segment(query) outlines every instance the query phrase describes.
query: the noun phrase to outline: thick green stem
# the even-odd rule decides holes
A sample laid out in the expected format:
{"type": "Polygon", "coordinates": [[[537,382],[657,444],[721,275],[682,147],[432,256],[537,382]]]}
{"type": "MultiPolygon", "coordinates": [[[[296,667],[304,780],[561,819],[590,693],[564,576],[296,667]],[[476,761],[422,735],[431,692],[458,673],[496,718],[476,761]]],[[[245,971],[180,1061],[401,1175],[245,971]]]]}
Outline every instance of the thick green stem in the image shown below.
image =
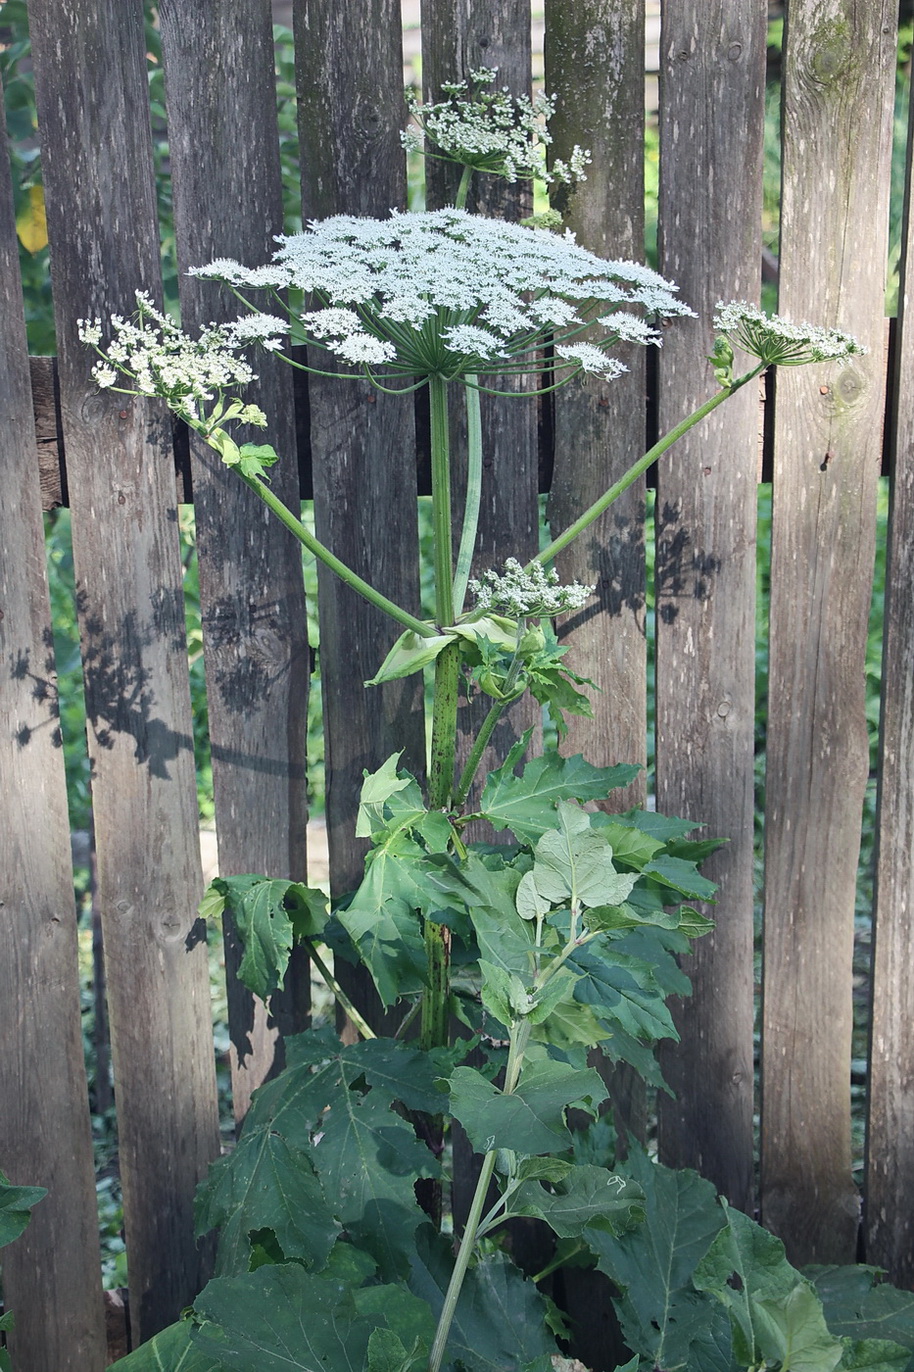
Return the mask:
{"type": "MultiPolygon", "coordinates": [[[[440,625],[450,625],[454,618],[450,471],[447,384],[441,377],[431,377],[429,385],[431,423],[432,512],[437,619],[440,625]]],[[[457,704],[460,657],[459,645],[455,642],[446,647],[436,660],[429,773],[429,804],[431,809],[446,809],[450,806],[454,783],[456,748],[457,704]]],[[[448,1042],[450,938],[448,929],[427,919],[424,934],[429,983],[423,998],[420,1044],[425,1050],[448,1042]]]]}
{"type": "Polygon", "coordinates": [[[364,598],[393,619],[421,637],[434,637],[437,630],[409,613],[384,596],[327,549],[283,503],[260,478],[242,475],[242,479],[260,498],[290,532],[301,542],[304,547],[364,598]]]}
{"type": "Polygon", "coordinates": [[[463,169],[460,182],[455,197],[455,208],[461,209],[465,209],[469,188],[473,173],[473,168],[466,164],[463,169]]]}
{"type": "Polygon", "coordinates": [[[721,390],[665,435],[571,525],[528,563],[528,568],[535,562],[546,563],[567,547],[616,500],[669,448],[705,417],[747,383],[761,374],[768,364],[760,363],[757,367],[736,380],[726,389],[721,390]]]}
{"type": "Polygon", "coordinates": [[[482,439],[479,391],[474,388],[477,378],[468,374],[464,388],[467,422],[467,482],[464,517],[458,553],[453,592],[455,615],[462,613],[477,536],[482,484],[482,439]]]}
{"type": "Polygon", "coordinates": [[[453,806],[458,807],[463,805],[467,798],[485,749],[498,722],[507,706],[507,702],[494,701],[480,729],[456,787],[453,798],[453,806]]]}
{"type": "MultiPolygon", "coordinates": [[[[497,1150],[491,1150],[485,1155],[455,1264],[449,1284],[429,1358],[428,1372],[439,1372],[464,1279],[472,1257],[489,1186],[494,1172],[497,1150]]],[[[511,1038],[504,1090],[504,1095],[512,1094],[517,1085],[531,1028],[529,1020],[523,1019],[511,1026],[511,1038]]]]}
{"type": "Polygon", "coordinates": [[[429,381],[432,495],[432,517],[434,544],[434,565],[437,620],[441,627],[451,625],[454,621],[452,537],[451,528],[451,485],[447,383],[441,376],[432,376],[429,381]]]}

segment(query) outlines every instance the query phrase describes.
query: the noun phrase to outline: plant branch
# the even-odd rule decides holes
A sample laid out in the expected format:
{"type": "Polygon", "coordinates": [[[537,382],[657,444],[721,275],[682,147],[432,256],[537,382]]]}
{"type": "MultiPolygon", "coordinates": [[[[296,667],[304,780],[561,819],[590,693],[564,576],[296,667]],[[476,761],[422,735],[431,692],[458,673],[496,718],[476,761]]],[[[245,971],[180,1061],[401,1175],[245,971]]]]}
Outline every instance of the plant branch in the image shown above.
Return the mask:
{"type": "Polygon", "coordinates": [[[454,579],[453,597],[455,615],[459,617],[463,609],[477,536],[482,484],[482,440],[479,392],[475,385],[477,378],[468,374],[464,388],[467,420],[467,480],[464,517],[454,579]]]}
{"type": "Polygon", "coordinates": [[[309,956],[326,984],[345,1013],[358,1030],[364,1040],[375,1039],[377,1035],[343,990],[326,963],[317,951],[314,942],[305,940],[309,956]]]}
{"type": "Polygon", "coordinates": [[[428,625],[397,605],[368,583],[326,548],[284,504],[260,478],[239,473],[242,479],[260,498],[282,523],[302,544],[311,553],[322,562],[353,590],[397,622],[424,638],[435,637],[437,630],[432,626],[428,625]]]}
{"type": "Polygon", "coordinates": [[[737,379],[700,406],[665,435],[571,525],[528,563],[527,570],[536,562],[545,564],[566,548],[616,500],[669,448],[705,417],[746,384],[763,372],[768,364],[761,364],[737,379]]]}

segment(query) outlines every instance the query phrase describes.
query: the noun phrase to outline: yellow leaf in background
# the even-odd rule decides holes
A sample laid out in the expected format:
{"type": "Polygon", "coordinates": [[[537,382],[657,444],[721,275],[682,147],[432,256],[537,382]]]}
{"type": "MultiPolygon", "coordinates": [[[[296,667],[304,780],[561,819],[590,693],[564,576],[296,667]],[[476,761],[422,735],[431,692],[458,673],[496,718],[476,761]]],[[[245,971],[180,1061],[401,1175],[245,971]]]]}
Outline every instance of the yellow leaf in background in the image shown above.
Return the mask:
{"type": "Polygon", "coordinates": [[[27,201],[16,220],[17,233],[20,241],[27,251],[34,254],[42,250],[48,244],[48,239],[43,186],[35,185],[29,188],[27,201]]]}

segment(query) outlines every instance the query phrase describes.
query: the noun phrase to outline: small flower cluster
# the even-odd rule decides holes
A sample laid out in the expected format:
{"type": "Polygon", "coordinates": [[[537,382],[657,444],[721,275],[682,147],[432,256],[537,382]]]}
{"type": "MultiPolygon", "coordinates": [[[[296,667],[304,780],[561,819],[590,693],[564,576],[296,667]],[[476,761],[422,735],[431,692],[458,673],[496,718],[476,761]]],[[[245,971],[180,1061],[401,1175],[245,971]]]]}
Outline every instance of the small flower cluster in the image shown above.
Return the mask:
{"type": "Polygon", "coordinates": [[[768,365],[803,365],[816,362],[843,360],[852,356],[865,354],[867,350],[852,336],[836,329],[829,329],[805,323],[793,324],[777,315],[767,315],[759,308],[744,302],[719,302],[713,321],[716,330],[731,337],[742,349],[768,365]]]}
{"type": "Polygon", "coordinates": [[[586,179],[585,169],[592,154],[576,145],[568,162],[556,158],[547,168],[546,147],[553,141],[547,125],[556,108],[552,98],[542,93],[531,100],[527,95],[513,96],[507,88],[493,89],[498,71],[484,68],[470,73],[469,80],[442,85],[446,99],[437,104],[421,104],[414,95],[408,95],[409,112],[417,124],[400,135],[405,150],[422,152],[513,181],[533,179],[569,183],[586,179]]]}
{"type": "Polygon", "coordinates": [[[526,571],[516,559],[510,558],[505,561],[504,575],[492,570],[485,571],[481,580],[474,579],[469,582],[469,589],[475,598],[475,610],[486,613],[501,612],[515,619],[527,617],[552,617],[560,613],[580,609],[594,592],[595,586],[584,586],[577,582],[561,586],[555,569],[546,570],[540,563],[534,561],[526,571]]]}
{"type": "Polygon", "coordinates": [[[193,272],[241,288],[271,288],[281,304],[280,293],[290,286],[304,292],[312,306],[300,317],[307,344],[322,347],[362,369],[386,365],[389,374],[411,379],[436,375],[451,379],[468,374],[557,372],[563,381],[582,369],[612,378],[625,369],[604,350],[618,342],[659,343],[659,335],[642,317],[693,315],[677,297],[677,288],[641,263],[604,260],[578,246],[573,237],[486,218],[451,208],[423,214],[392,212],[387,220],[341,216],[310,224],[304,233],[283,238],[271,265],[250,270],[223,258],[193,272]],[[594,322],[606,332],[599,341],[575,341],[594,322]],[[552,357],[542,354],[547,341],[555,345],[552,357]]]}
{"type": "Polygon", "coordinates": [[[78,320],[79,338],[98,352],[102,360],[93,367],[93,378],[101,389],[113,388],[136,394],[163,397],[175,411],[198,418],[200,403],[211,401],[227,387],[245,385],[256,378],[249,363],[235,354],[257,341],[267,348],[279,348],[281,335],[288,332],[288,324],[274,315],[255,314],[225,325],[210,324],[196,340],[187,336],[176,323],[154,306],[147,292],[136,291],[137,314],[129,320],[117,315],[111,317],[113,337],[106,349],[102,347],[103,328],[100,320],[78,320]],[[116,387],[120,374],[134,381],[131,387],[116,387]]]}

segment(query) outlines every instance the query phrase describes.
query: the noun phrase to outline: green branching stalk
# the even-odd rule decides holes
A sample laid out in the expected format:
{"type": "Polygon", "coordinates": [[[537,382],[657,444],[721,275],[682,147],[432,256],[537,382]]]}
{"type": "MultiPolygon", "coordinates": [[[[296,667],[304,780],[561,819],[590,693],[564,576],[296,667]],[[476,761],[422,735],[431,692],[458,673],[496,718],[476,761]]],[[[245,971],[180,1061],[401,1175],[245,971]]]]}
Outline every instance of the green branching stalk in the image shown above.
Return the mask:
{"type": "Polygon", "coordinates": [[[528,563],[527,568],[538,562],[545,564],[566,548],[583,532],[643,474],[660,456],[704,418],[746,384],[761,374],[768,364],[763,362],[716,393],[665,435],[571,525],[528,563]]]}
{"type": "Polygon", "coordinates": [[[346,584],[394,620],[421,637],[435,637],[436,630],[390,600],[367,582],[338,558],[306,528],[304,524],[278,498],[267,484],[258,477],[239,474],[247,486],[253,490],[282,523],[312,555],[322,562],[346,584]]]}
{"type": "Polygon", "coordinates": [[[482,484],[482,438],[479,390],[474,386],[478,378],[468,374],[464,388],[467,422],[467,480],[464,515],[455,573],[453,594],[455,614],[459,617],[463,609],[477,536],[482,484]]]}
{"type": "MultiPolygon", "coordinates": [[[[498,1150],[491,1150],[485,1155],[456,1260],[444,1301],[429,1359],[428,1372],[439,1372],[463,1283],[474,1252],[488,1190],[494,1171],[498,1150]]],[[[522,1019],[511,1025],[511,1036],[504,1090],[505,1095],[511,1095],[516,1089],[531,1029],[529,1019],[522,1019]]]]}
{"type": "Polygon", "coordinates": [[[324,960],[318,952],[313,942],[305,940],[308,955],[337,1002],[349,1019],[355,1026],[363,1039],[373,1039],[378,1036],[344,991],[324,960]]]}

